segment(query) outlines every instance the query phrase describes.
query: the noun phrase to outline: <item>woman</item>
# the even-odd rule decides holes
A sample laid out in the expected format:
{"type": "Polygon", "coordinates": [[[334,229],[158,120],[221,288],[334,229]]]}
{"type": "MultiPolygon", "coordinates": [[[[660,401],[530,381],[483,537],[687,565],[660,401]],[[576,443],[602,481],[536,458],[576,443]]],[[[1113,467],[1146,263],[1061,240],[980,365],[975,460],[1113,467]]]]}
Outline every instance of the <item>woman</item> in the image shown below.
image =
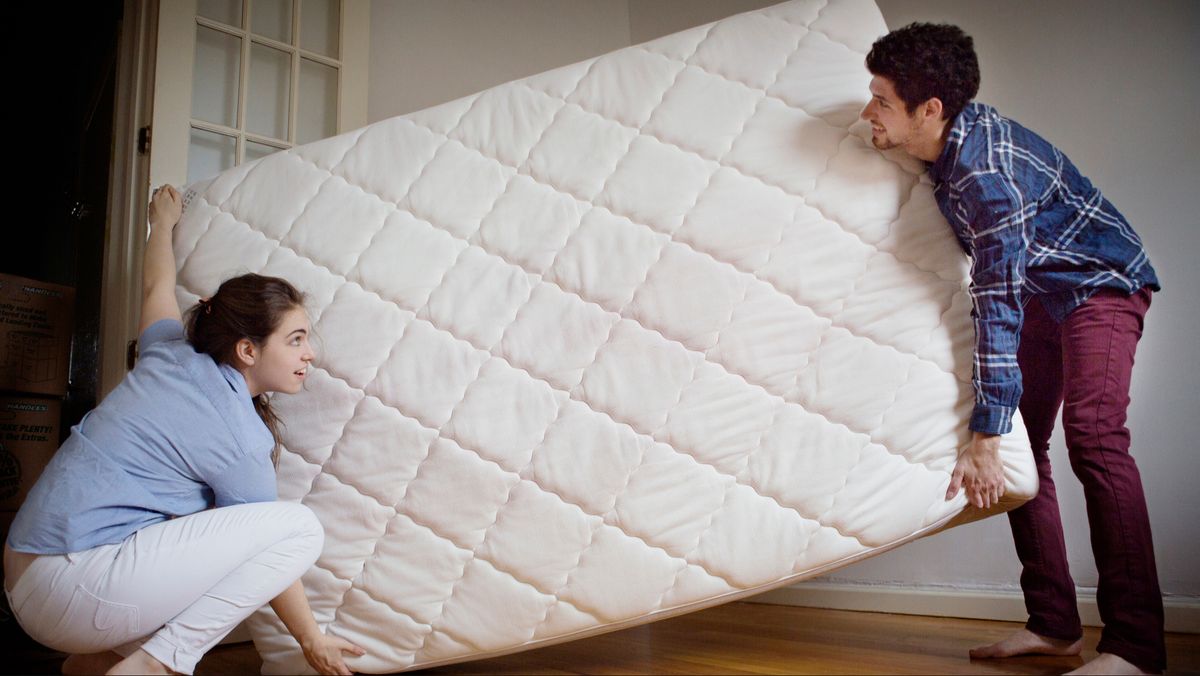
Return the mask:
{"type": "Polygon", "coordinates": [[[64,673],[191,673],[197,661],[250,613],[268,602],[303,648],[307,661],[322,674],[348,674],[341,652],[364,653],[346,640],[322,634],[313,618],[299,579],[320,554],[324,533],[312,512],[300,504],[276,502],[273,455],[278,446],[277,422],[265,393],[300,391],[313,355],[302,295],[284,280],[249,274],[226,281],[211,299],[202,300],[188,313],[187,340],[175,294],[175,264],[170,238],[182,211],[180,194],[166,185],[154,192],[149,211],[151,232],[145,253],[138,364],[101,404],[76,425],[29,494],[14,521],[4,551],[5,589],[12,610],[27,633],[39,642],[71,654],[63,666],[64,673]]]}

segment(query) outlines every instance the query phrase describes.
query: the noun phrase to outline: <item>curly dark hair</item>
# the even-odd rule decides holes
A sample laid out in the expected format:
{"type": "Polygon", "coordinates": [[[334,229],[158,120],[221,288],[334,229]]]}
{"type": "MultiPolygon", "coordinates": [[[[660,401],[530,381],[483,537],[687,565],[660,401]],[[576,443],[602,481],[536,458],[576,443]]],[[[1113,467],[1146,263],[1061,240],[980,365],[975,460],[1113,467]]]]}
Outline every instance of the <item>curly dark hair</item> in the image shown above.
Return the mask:
{"type": "Polygon", "coordinates": [[[935,97],[943,103],[943,119],[953,119],[979,91],[980,75],[972,38],[956,26],[948,24],[912,23],[877,39],[866,58],[867,69],[874,75],[885,77],[893,83],[897,94],[911,115],[917,105],[935,97]]]}

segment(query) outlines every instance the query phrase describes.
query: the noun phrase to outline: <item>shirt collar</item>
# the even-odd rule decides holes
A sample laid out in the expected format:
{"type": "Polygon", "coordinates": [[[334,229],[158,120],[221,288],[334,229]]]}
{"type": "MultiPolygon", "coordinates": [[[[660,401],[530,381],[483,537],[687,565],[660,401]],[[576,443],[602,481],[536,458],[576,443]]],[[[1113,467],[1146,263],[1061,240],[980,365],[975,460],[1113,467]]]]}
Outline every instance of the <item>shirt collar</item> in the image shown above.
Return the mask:
{"type": "Polygon", "coordinates": [[[957,164],[964,143],[973,128],[983,109],[982,104],[971,102],[957,115],[949,131],[946,144],[937,160],[928,167],[931,179],[936,183],[946,182],[951,176],[953,169],[957,164]]]}
{"type": "Polygon", "coordinates": [[[242,373],[232,366],[224,363],[219,363],[218,368],[225,380],[229,385],[232,390],[240,395],[244,394],[249,399],[248,385],[242,373]]]}

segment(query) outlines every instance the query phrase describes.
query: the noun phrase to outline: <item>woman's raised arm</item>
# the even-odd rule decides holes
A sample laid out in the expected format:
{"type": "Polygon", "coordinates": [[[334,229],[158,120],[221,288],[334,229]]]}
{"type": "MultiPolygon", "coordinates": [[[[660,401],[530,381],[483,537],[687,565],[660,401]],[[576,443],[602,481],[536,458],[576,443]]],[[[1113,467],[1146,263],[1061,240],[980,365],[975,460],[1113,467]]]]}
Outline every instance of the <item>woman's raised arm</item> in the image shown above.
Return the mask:
{"type": "Polygon", "coordinates": [[[176,268],[172,245],[172,233],[181,216],[182,210],[181,194],[172,186],[166,185],[154,190],[149,208],[150,235],[146,246],[143,267],[143,289],[139,335],[149,326],[162,319],[172,319],[181,320],[182,316],[175,294],[176,268]]]}

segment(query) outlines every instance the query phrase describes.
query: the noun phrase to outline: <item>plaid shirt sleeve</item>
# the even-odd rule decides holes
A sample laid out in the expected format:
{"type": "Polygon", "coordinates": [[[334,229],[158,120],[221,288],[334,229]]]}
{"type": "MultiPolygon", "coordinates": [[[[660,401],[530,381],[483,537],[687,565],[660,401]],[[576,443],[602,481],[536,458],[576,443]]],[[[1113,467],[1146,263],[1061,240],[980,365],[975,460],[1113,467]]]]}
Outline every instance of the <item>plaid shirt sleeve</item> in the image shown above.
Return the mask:
{"type": "Polygon", "coordinates": [[[1023,315],[1021,289],[1025,278],[1026,252],[1032,232],[1032,220],[1037,202],[1027,201],[1012,180],[998,173],[983,173],[969,177],[960,188],[960,200],[955,215],[962,225],[972,258],[969,293],[973,304],[972,314],[976,336],[973,367],[976,402],[969,424],[970,430],[992,434],[1002,434],[1011,431],[1011,419],[1019,404],[1022,391],[1021,373],[1017,361],[1017,352],[1023,315]]]}

